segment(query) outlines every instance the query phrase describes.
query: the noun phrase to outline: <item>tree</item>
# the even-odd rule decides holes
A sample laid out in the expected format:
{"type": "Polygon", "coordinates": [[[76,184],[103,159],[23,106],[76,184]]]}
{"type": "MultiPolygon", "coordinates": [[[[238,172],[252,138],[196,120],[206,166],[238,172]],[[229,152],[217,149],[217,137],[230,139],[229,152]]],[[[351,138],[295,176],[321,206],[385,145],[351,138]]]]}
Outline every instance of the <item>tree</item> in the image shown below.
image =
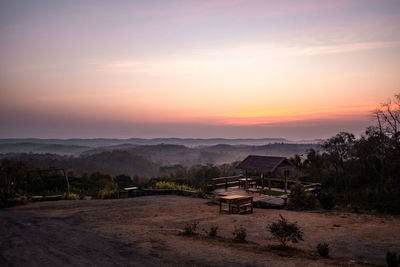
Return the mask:
{"type": "Polygon", "coordinates": [[[378,124],[378,128],[380,132],[390,137],[396,144],[398,147],[400,144],[400,93],[395,95],[394,94],[394,98],[384,103],[378,108],[373,112],[373,114],[378,124]]]}
{"type": "Polygon", "coordinates": [[[12,196],[20,189],[24,189],[27,172],[27,165],[23,162],[9,159],[5,159],[1,162],[0,169],[0,186],[2,191],[8,196],[12,196]]]}
{"type": "Polygon", "coordinates": [[[114,180],[119,186],[120,188],[124,188],[132,185],[132,181],[130,176],[123,174],[119,174],[121,175],[116,176],[114,180]]]}
{"type": "Polygon", "coordinates": [[[315,181],[322,182],[324,167],[325,169],[325,160],[323,156],[317,151],[313,149],[310,149],[307,154],[307,158],[305,159],[303,163],[303,167],[307,175],[309,175],[315,181]]]}
{"type": "MultiPolygon", "coordinates": [[[[355,142],[355,138],[354,134],[345,132],[340,132],[335,136],[330,138],[326,141],[322,145],[326,152],[328,156],[328,160],[332,163],[335,171],[335,184],[337,185],[339,179],[345,174],[345,169],[344,162],[352,158],[353,154],[353,146],[355,142]]],[[[347,189],[348,181],[344,180],[345,189],[347,189]]]]}

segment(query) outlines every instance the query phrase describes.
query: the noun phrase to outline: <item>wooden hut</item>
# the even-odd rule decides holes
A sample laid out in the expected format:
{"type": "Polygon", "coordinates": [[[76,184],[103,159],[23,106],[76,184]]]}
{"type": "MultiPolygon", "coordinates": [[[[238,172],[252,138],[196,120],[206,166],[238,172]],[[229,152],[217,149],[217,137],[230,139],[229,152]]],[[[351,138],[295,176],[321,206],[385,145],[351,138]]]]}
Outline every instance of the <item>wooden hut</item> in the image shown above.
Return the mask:
{"type": "MultiPolygon", "coordinates": [[[[271,192],[271,181],[277,179],[271,176],[280,177],[284,180],[284,188],[287,193],[287,178],[295,171],[295,167],[287,158],[283,157],[263,156],[250,155],[242,161],[236,168],[240,169],[245,171],[245,177],[247,178],[249,173],[255,173],[260,174],[261,182],[262,189],[264,189],[264,180],[267,180],[268,182],[269,191],[271,192]]],[[[246,186],[247,188],[247,181],[246,186]]]]}

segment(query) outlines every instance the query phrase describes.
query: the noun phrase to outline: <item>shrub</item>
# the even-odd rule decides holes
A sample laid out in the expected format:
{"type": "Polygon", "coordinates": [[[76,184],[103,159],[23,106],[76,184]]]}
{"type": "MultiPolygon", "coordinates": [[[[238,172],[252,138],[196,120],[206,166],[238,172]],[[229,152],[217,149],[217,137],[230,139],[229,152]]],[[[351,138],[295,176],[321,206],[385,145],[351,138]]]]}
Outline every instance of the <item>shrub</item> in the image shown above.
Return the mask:
{"type": "Polygon", "coordinates": [[[303,185],[299,183],[297,183],[290,188],[291,192],[289,195],[289,201],[287,206],[289,209],[298,210],[302,210],[313,209],[315,208],[317,204],[317,200],[315,196],[311,193],[306,191],[303,185]]]}
{"type": "Polygon", "coordinates": [[[14,197],[9,197],[3,200],[4,199],[1,199],[0,208],[5,207],[9,207],[19,205],[23,205],[27,203],[28,201],[27,197],[22,195],[16,194],[15,193],[14,197]]]}
{"type": "Polygon", "coordinates": [[[330,248],[329,250],[329,245],[326,243],[319,243],[317,246],[317,250],[319,254],[323,257],[327,258],[329,256],[330,248]]]}
{"type": "Polygon", "coordinates": [[[63,195],[63,199],[68,200],[78,200],[80,199],[79,195],[78,195],[74,193],[70,193],[69,195],[68,193],[68,197],[66,194],[63,195]]]}
{"type": "Polygon", "coordinates": [[[330,192],[322,191],[319,195],[319,197],[318,198],[321,205],[324,209],[330,210],[334,208],[336,204],[336,199],[334,195],[330,192]]]}
{"type": "Polygon", "coordinates": [[[180,185],[173,182],[163,181],[159,181],[161,182],[157,182],[154,186],[155,189],[168,189],[185,190],[194,191],[198,191],[197,189],[186,185],[180,185]]]}
{"type": "Polygon", "coordinates": [[[299,228],[296,223],[288,223],[286,219],[281,215],[280,214],[280,218],[278,221],[267,226],[267,228],[272,235],[280,242],[283,247],[287,247],[287,243],[290,241],[294,243],[298,243],[299,240],[303,241],[303,233],[299,228]]]}
{"type": "Polygon", "coordinates": [[[195,233],[197,229],[197,227],[199,223],[200,222],[193,222],[191,223],[186,223],[184,227],[184,234],[187,235],[191,235],[195,233]]]}
{"type": "Polygon", "coordinates": [[[397,253],[395,252],[388,251],[386,254],[386,261],[389,267],[397,267],[399,265],[400,261],[400,255],[397,256],[397,253]]]}
{"type": "Polygon", "coordinates": [[[247,235],[246,230],[243,226],[241,226],[238,228],[235,227],[235,229],[232,234],[233,234],[233,237],[234,241],[239,242],[244,242],[246,238],[247,235]]]}
{"type": "Polygon", "coordinates": [[[209,237],[216,237],[217,235],[218,226],[216,225],[212,225],[208,234],[209,237]]]}
{"type": "Polygon", "coordinates": [[[105,199],[116,198],[118,197],[118,193],[119,189],[118,184],[114,182],[107,182],[105,185],[104,189],[99,191],[99,196],[101,199],[105,199]]]}

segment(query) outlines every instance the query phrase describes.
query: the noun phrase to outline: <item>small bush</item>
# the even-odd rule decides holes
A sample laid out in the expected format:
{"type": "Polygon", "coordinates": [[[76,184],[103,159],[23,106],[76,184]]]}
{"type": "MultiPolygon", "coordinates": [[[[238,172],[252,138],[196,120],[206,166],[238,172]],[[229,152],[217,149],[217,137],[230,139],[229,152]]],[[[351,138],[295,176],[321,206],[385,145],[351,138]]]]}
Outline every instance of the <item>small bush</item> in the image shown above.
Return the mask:
{"type": "Polygon", "coordinates": [[[105,185],[104,189],[99,191],[99,196],[101,199],[105,199],[116,198],[118,197],[118,193],[119,189],[118,184],[114,182],[107,182],[105,185]]]}
{"type": "Polygon", "coordinates": [[[184,234],[187,235],[191,235],[195,233],[197,229],[197,227],[199,223],[200,222],[194,222],[192,223],[186,223],[184,227],[184,234]]]}
{"type": "Polygon", "coordinates": [[[386,254],[386,261],[389,267],[397,267],[399,265],[400,261],[400,255],[397,256],[397,253],[395,252],[388,251],[386,254]]]}
{"type": "Polygon", "coordinates": [[[241,226],[238,228],[235,227],[235,229],[233,233],[232,232],[234,241],[239,242],[244,242],[246,240],[247,232],[246,234],[246,229],[242,226],[241,226]]]}
{"type": "Polygon", "coordinates": [[[280,214],[280,218],[278,221],[267,226],[267,228],[272,235],[280,242],[283,247],[287,247],[287,243],[290,241],[294,243],[298,243],[299,240],[303,241],[303,233],[299,228],[296,223],[288,223],[286,219],[281,215],[280,214]]]}
{"type": "Polygon", "coordinates": [[[323,257],[327,258],[329,256],[330,248],[329,250],[329,245],[326,243],[319,243],[317,246],[317,250],[319,254],[323,257]]]}
{"type": "Polygon", "coordinates": [[[68,200],[78,200],[80,199],[79,195],[78,195],[74,193],[70,193],[69,195],[68,193],[68,197],[66,194],[63,195],[63,199],[68,200]]]}
{"type": "Polygon", "coordinates": [[[305,191],[305,187],[302,184],[298,183],[291,187],[291,192],[288,197],[289,197],[288,206],[287,204],[288,209],[297,210],[307,210],[316,208],[317,204],[317,198],[312,193],[305,191]]]}
{"type": "Polygon", "coordinates": [[[218,226],[216,225],[212,225],[209,232],[208,231],[208,236],[211,237],[215,237],[217,236],[218,226]]]}

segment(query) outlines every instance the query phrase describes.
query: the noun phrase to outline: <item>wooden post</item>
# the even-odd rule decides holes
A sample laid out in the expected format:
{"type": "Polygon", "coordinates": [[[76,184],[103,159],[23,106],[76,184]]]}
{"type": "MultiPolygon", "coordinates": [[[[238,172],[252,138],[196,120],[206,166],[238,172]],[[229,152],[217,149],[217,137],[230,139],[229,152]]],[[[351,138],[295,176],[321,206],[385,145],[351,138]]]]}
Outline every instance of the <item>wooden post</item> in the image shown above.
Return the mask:
{"type": "Polygon", "coordinates": [[[215,190],[215,179],[212,179],[212,188],[214,192],[215,190]]]}
{"type": "Polygon", "coordinates": [[[226,192],[228,188],[228,180],[229,179],[225,178],[225,188],[226,192]]]}
{"type": "Polygon", "coordinates": [[[264,173],[261,173],[261,182],[262,190],[264,190],[264,173]]]}
{"type": "Polygon", "coordinates": [[[68,175],[65,169],[62,169],[62,170],[64,174],[65,179],[66,179],[67,189],[67,193],[66,195],[68,199],[70,192],[70,187],[69,182],[68,175]]]}
{"type": "Polygon", "coordinates": [[[285,177],[285,193],[287,193],[287,177],[285,177]]]}
{"type": "Polygon", "coordinates": [[[287,171],[284,171],[285,184],[284,191],[286,194],[287,192],[287,171]]]}
{"type": "Polygon", "coordinates": [[[247,190],[248,188],[248,178],[246,174],[245,186],[244,189],[247,190]]]}
{"type": "Polygon", "coordinates": [[[269,194],[269,196],[272,196],[271,185],[271,181],[269,178],[268,180],[269,194]]]}

